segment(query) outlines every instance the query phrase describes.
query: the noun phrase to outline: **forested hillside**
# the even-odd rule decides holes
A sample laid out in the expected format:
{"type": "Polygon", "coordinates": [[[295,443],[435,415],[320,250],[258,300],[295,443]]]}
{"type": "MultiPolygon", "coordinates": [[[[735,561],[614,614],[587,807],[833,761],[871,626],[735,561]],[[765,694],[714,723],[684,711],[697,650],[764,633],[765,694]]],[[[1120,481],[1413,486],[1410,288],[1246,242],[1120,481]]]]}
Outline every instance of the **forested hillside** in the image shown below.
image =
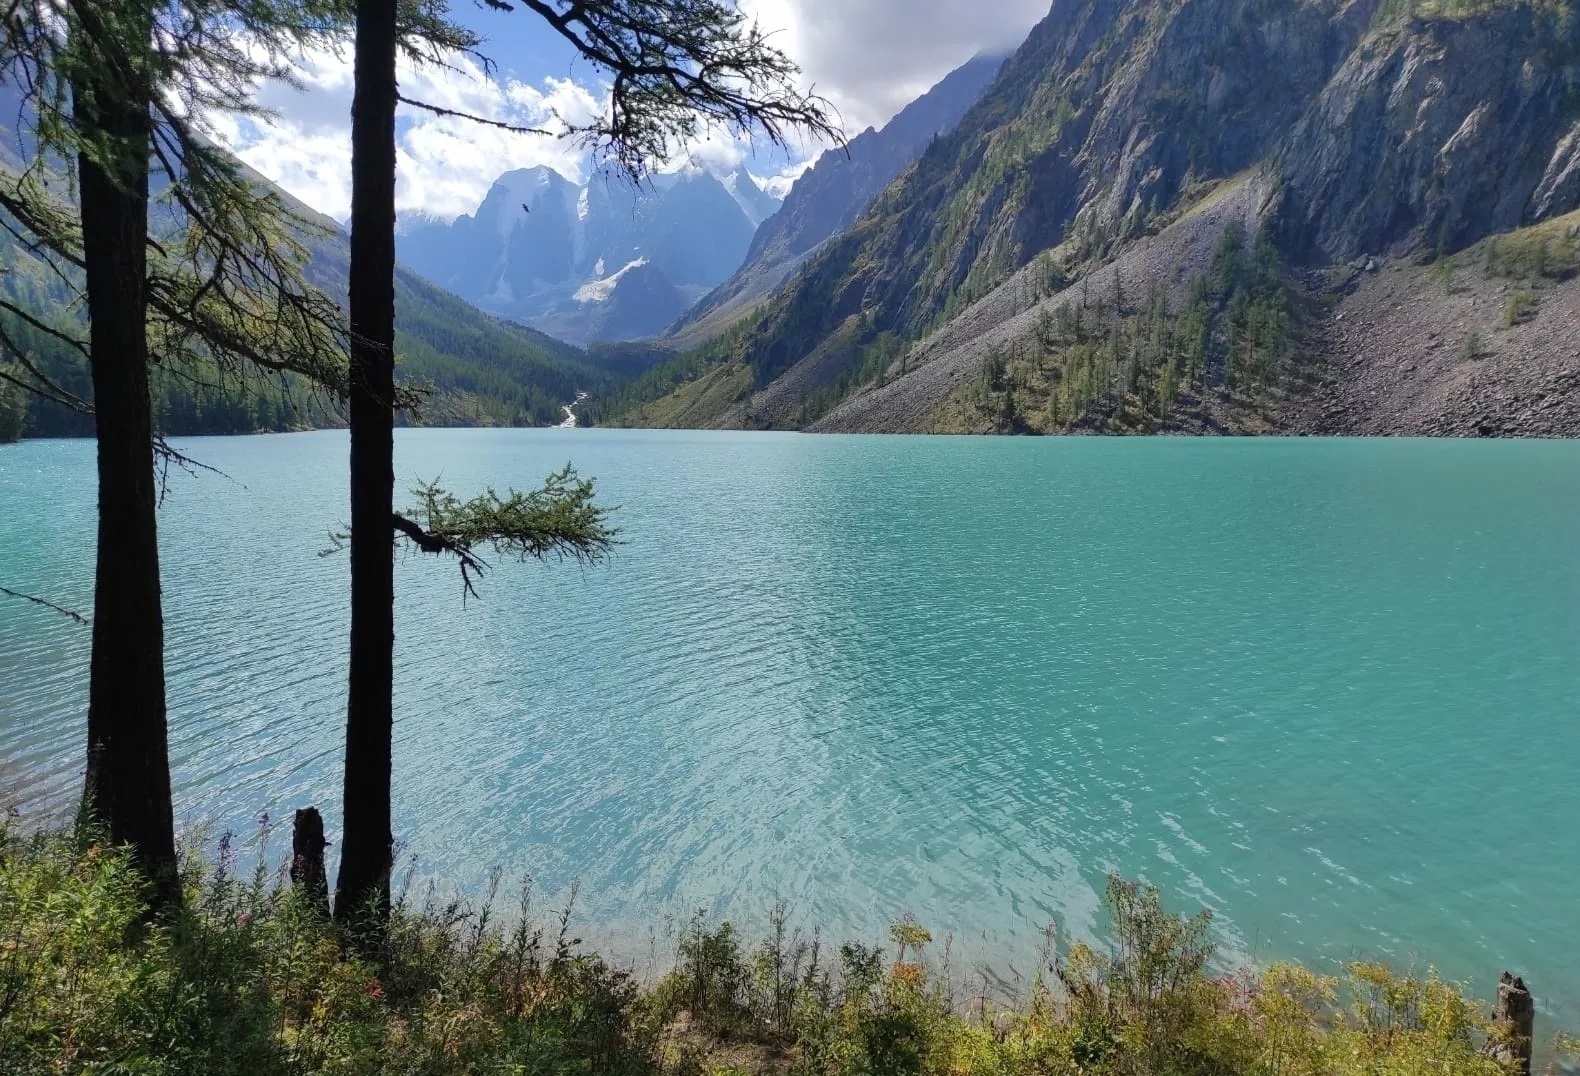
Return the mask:
{"type": "MultiPolygon", "coordinates": [[[[1394,378],[1395,356],[1376,353],[1360,369],[1336,349],[1332,323],[1381,268],[1411,269],[1395,283],[1413,296],[1478,298],[1457,312],[1439,304],[1415,321],[1441,320],[1443,335],[1480,338],[1463,364],[1435,364],[1411,391],[1446,400],[1470,374],[1465,364],[1511,350],[1526,314],[1505,320],[1502,308],[1510,288],[1550,297],[1527,313],[1566,310],[1567,278],[1553,270],[1518,277],[1464,272],[1483,240],[1557,218],[1580,205],[1579,21],[1570,2],[1379,3],[1374,0],[1187,0],[1183,3],[1057,0],[978,104],[885,191],[856,225],[821,249],[769,303],[752,331],[668,399],[641,402],[627,420],[746,427],[978,432],[1323,430],[1304,399],[1339,382],[1340,409],[1360,423],[1367,403],[1346,394],[1367,379],[1394,378]]],[[[1521,409],[1480,425],[1512,430],[1526,408],[1547,416],[1531,432],[1556,432],[1580,422],[1580,400],[1563,381],[1574,340],[1560,332],[1553,357],[1518,348],[1558,389],[1509,388],[1524,367],[1476,366],[1478,378],[1499,371],[1491,396],[1521,409]]],[[[1412,419],[1418,432],[1452,432],[1480,417],[1436,411],[1412,419]]],[[[1555,267],[1573,235],[1554,231],[1546,237],[1555,267]]]]}
{"type": "MultiPolygon", "coordinates": [[[[580,349],[486,314],[403,267],[397,271],[397,348],[400,374],[409,384],[427,389],[426,401],[404,421],[435,425],[547,425],[562,419],[560,408],[580,392],[607,394],[620,379],[600,369],[580,349]]],[[[160,366],[154,369],[155,418],[161,432],[172,435],[237,433],[338,425],[343,421],[335,402],[299,379],[242,381],[219,370],[175,373],[160,366]]],[[[54,326],[75,331],[81,315],[71,306],[76,287],[20,246],[8,231],[0,231],[0,291],[29,310],[54,310],[54,326]]],[[[10,385],[0,390],[0,440],[22,436],[82,436],[92,433],[92,418],[23,394],[10,385]]],[[[85,400],[92,397],[84,362],[74,348],[11,315],[0,313],[5,330],[53,380],[85,400]]],[[[331,296],[344,295],[349,253],[345,237],[334,223],[285,196],[307,225],[311,280],[331,296]]]]}

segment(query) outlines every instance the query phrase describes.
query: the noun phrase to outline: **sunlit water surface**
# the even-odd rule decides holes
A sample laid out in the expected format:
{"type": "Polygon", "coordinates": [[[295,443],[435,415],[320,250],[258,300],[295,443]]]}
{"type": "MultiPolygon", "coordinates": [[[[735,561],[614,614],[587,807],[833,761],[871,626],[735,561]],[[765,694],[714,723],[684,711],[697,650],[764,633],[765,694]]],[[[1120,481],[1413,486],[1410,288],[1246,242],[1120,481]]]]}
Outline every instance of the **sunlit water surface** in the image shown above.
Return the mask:
{"type": "MultiPolygon", "coordinates": [[[[455,491],[530,484],[570,459],[618,506],[623,543],[608,568],[500,564],[465,607],[454,566],[413,555],[399,561],[395,829],[416,875],[476,893],[494,866],[557,893],[580,881],[579,916],[590,932],[638,950],[668,916],[701,905],[757,923],[777,898],[833,936],[881,937],[890,918],[911,910],[969,959],[1025,974],[1047,922],[1078,936],[1100,931],[1099,892],[1109,870],[1156,881],[1176,908],[1212,907],[1221,943],[1232,955],[1331,962],[1363,954],[1486,980],[1507,965],[1531,979],[1547,1012],[1579,1025],[1580,872],[1580,443],[1366,441],[831,438],[784,435],[546,430],[400,432],[397,484],[438,476],[455,491]]],[[[180,447],[230,478],[174,476],[161,516],[177,811],[189,825],[251,832],[255,816],[320,803],[336,828],[346,653],[347,560],[319,555],[347,514],[344,433],[185,441],[180,447]]],[[[45,609],[0,601],[0,790],[25,808],[63,801],[80,771],[89,633],[45,609]]],[[[85,609],[92,603],[93,447],[87,441],[0,446],[0,583],[85,609]]]]}

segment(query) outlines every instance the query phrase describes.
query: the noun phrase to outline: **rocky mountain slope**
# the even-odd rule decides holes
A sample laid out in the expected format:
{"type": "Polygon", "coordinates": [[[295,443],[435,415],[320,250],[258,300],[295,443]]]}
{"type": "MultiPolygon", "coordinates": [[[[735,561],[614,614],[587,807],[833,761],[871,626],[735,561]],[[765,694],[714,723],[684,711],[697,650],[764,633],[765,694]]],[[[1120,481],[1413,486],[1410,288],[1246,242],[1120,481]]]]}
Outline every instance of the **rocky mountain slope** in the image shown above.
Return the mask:
{"type": "Polygon", "coordinates": [[[870,128],[851,139],[844,148],[827,152],[795,182],[779,210],[759,227],[741,267],[726,281],[685,314],[667,335],[672,345],[683,347],[720,332],[753,310],[827,239],[850,228],[879,194],[939,136],[952,129],[989,86],[1007,57],[986,53],[971,59],[893,117],[881,130],[870,128]]]}
{"type": "Polygon", "coordinates": [[[690,305],[738,269],[759,226],[779,205],[744,169],[721,177],[696,167],[654,177],[640,187],[603,175],[580,187],[546,166],[509,172],[495,182],[476,212],[449,222],[420,219],[404,221],[396,244],[401,262],[480,307],[570,341],[624,340],[657,335],[690,305]]]}
{"type": "Polygon", "coordinates": [[[1308,371],[1313,383],[1289,398],[1283,414],[1290,429],[1367,435],[1580,436],[1580,263],[1580,213],[1497,236],[1431,265],[1373,262],[1373,273],[1345,265],[1326,280],[1329,299],[1307,329],[1311,345],[1324,359],[1308,371]]]}
{"type": "Polygon", "coordinates": [[[630,415],[632,421],[822,429],[940,431],[1555,432],[1580,426],[1572,384],[1580,363],[1572,310],[1574,230],[1559,220],[1580,205],[1580,21],[1571,2],[1472,0],[1059,0],[957,128],[931,145],[847,232],[824,245],[768,303],[754,329],[691,385],[630,415]]]}

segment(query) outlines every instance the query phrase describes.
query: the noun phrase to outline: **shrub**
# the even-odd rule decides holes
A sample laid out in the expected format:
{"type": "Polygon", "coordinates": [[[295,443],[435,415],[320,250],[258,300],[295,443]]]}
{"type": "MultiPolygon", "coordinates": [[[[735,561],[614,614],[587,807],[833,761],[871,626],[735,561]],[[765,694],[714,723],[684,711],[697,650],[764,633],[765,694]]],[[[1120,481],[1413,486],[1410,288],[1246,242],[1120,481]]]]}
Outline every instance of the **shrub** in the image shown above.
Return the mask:
{"type": "Polygon", "coordinates": [[[225,843],[216,861],[188,860],[187,911],[172,922],[149,924],[143,887],[124,853],[72,832],[21,837],[0,826],[0,1071],[10,1076],[99,1072],[234,1076],[494,1073],[715,1076],[770,1072],[810,1076],[1415,1076],[1494,1076],[1508,1071],[1483,1053],[1495,1030],[1459,987],[1432,974],[1406,977],[1378,964],[1355,964],[1333,979],[1288,964],[1226,977],[1214,972],[1208,913],[1185,919],[1165,911],[1157,889],[1113,879],[1107,887],[1112,943],[1046,948],[1029,1000],[1014,1008],[958,1010],[929,956],[932,934],[909,915],[891,926],[894,951],[848,942],[825,969],[819,941],[790,930],[784,907],[775,908],[768,939],[748,952],[733,927],[695,915],[679,934],[676,969],[649,991],[579,947],[569,930],[569,908],[537,926],[526,887],[509,929],[496,925],[497,875],[482,905],[398,902],[384,946],[372,959],[352,954],[329,925],[264,868],[239,878],[225,843]]]}
{"type": "Polygon", "coordinates": [[[1571,278],[1580,268],[1580,247],[1576,243],[1573,217],[1563,217],[1489,238],[1482,248],[1486,276],[1531,281],[1543,278],[1562,280],[1571,278]]]}
{"type": "Polygon", "coordinates": [[[364,960],[344,949],[333,929],[264,870],[245,880],[232,877],[225,853],[216,864],[190,863],[187,911],[169,923],[149,924],[144,888],[125,854],[83,835],[54,833],[22,838],[0,827],[0,1070],[11,1076],[52,1073],[120,1072],[254,1076],[276,1073],[394,1074],[487,1071],[573,1072],[591,1070],[616,1076],[656,1072],[657,1026],[644,1020],[635,983],[560,937],[549,947],[527,922],[508,935],[488,927],[488,909],[397,907],[379,960],[364,960]]]}
{"type": "Polygon", "coordinates": [[[679,939],[677,966],[660,984],[655,993],[658,1010],[667,1020],[684,1013],[720,1034],[747,1032],[752,1024],[749,1003],[750,969],[745,960],[733,925],[726,921],[710,931],[704,911],[699,910],[685,926],[679,939]]]}
{"type": "Polygon", "coordinates": [[[1530,291],[1521,289],[1510,293],[1503,313],[1502,324],[1505,329],[1511,328],[1528,320],[1533,315],[1535,307],[1535,297],[1530,291]]]}

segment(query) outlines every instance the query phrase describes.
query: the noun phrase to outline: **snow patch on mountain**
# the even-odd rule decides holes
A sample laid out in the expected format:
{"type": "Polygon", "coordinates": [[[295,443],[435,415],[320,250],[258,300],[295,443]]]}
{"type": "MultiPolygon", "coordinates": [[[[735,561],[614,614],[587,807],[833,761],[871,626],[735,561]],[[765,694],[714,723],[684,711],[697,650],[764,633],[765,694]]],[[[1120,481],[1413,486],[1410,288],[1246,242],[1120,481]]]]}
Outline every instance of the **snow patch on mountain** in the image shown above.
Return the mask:
{"type": "Polygon", "coordinates": [[[779,210],[783,195],[776,197],[767,190],[748,171],[740,170],[720,178],[727,192],[755,227],[779,210]]]}
{"type": "Polygon", "coordinates": [[[691,300],[717,286],[741,265],[759,225],[778,210],[780,204],[744,168],[721,174],[693,164],[634,183],[600,172],[583,186],[546,167],[514,170],[499,177],[475,212],[447,221],[413,218],[405,223],[398,238],[398,255],[406,265],[487,310],[579,342],[603,332],[606,339],[628,339],[639,323],[647,333],[682,314],[691,300]],[[640,266],[645,271],[626,280],[627,273],[640,266]]]}
{"type": "MultiPolygon", "coordinates": [[[[612,275],[590,281],[583,285],[574,293],[573,297],[578,303],[606,302],[621,280],[628,272],[648,264],[648,259],[644,257],[633,260],[612,275]]],[[[602,271],[603,262],[600,258],[598,272],[602,271]]]]}

